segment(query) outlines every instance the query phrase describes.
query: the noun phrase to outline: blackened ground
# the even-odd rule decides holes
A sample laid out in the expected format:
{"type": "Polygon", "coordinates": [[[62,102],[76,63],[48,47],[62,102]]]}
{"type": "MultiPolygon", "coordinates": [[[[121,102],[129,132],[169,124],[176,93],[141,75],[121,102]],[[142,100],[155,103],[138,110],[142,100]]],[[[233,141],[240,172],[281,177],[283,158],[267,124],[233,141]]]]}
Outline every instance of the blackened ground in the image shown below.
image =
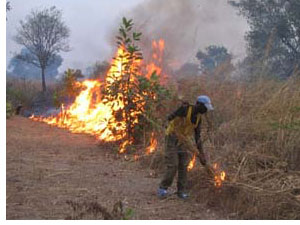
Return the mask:
{"type": "Polygon", "coordinates": [[[199,199],[191,198],[186,201],[180,200],[174,195],[164,200],[156,198],[156,191],[159,181],[159,177],[150,176],[149,168],[137,162],[125,160],[123,155],[114,154],[113,146],[107,145],[99,145],[93,137],[79,134],[72,134],[66,130],[53,127],[43,123],[35,122],[23,117],[16,116],[7,120],[7,135],[6,144],[7,148],[6,195],[6,213],[7,219],[52,219],[83,218],[94,219],[101,218],[101,216],[89,215],[79,214],[67,202],[71,202],[79,204],[92,204],[96,202],[110,211],[117,201],[121,201],[125,211],[131,211],[126,217],[130,219],[223,219],[222,213],[207,208],[199,199]]]}

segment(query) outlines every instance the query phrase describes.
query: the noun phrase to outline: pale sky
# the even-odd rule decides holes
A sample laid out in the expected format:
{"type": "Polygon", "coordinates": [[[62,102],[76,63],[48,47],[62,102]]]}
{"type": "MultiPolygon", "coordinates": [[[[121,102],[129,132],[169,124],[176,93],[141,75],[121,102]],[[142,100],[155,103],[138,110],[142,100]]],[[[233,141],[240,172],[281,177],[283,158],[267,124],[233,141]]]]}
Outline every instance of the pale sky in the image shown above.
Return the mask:
{"type": "Polygon", "coordinates": [[[7,40],[6,61],[7,65],[11,57],[23,47],[15,43],[12,39],[16,34],[16,29],[19,25],[19,21],[24,19],[31,11],[33,9],[42,9],[46,7],[55,6],[63,11],[63,18],[66,24],[70,29],[70,44],[72,51],[65,53],[61,53],[64,60],[62,65],[59,70],[64,71],[67,67],[84,69],[98,60],[101,61],[113,55],[113,51],[107,41],[107,36],[110,31],[112,26],[118,26],[119,20],[130,9],[145,0],[71,0],[10,0],[11,4],[12,10],[7,13],[7,33],[6,42],[7,40]]]}
{"type": "Polygon", "coordinates": [[[125,16],[128,18],[141,18],[140,21],[147,20],[153,21],[148,30],[151,36],[160,36],[160,33],[167,42],[170,36],[170,49],[175,49],[171,44],[172,41],[178,43],[175,47],[182,46],[175,51],[175,57],[182,58],[183,56],[188,60],[195,58],[195,52],[200,48],[204,48],[210,44],[223,44],[237,57],[243,57],[245,54],[245,47],[244,34],[248,27],[247,23],[243,18],[236,15],[236,11],[226,4],[227,0],[190,0],[196,7],[191,9],[184,0],[84,0],[10,0],[11,4],[12,10],[7,13],[6,60],[7,66],[10,59],[14,54],[19,52],[22,47],[14,42],[12,39],[16,32],[20,20],[25,18],[29,14],[32,9],[42,9],[46,7],[55,6],[63,11],[63,19],[70,30],[70,44],[72,51],[65,53],[60,53],[64,60],[62,65],[59,69],[60,73],[69,68],[80,69],[84,70],[97,61],[108,60],[113,56],[115,49],[110,45],[112,36],[112,30],[115,30],[119,25],[121,17],[125,16]],[[179,25],[173,29],[170,22],[175,21],[172,25],[187,22],[186,26],[179,25]],[[190,45],[191,41],[196,41],[195,46],[190,45]],[[182,32],[192,34],[187,36],[182,35],[182,32]],[[192,10],[194,14],[188,12],[192,10]],[[165,15],[170,15],[167,19],[165,15]]]}

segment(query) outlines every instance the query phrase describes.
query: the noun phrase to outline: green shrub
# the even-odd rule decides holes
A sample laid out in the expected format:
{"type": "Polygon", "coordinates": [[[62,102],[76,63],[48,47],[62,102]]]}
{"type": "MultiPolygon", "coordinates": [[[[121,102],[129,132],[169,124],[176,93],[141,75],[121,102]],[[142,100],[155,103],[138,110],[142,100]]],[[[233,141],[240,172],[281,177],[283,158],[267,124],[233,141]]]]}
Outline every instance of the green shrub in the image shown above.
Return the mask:
{"type": "Polygon", "coordinates": [[[6,102],[6,117],[7,119],[11,117],[13,114],[13,107],[11,103],[10,102],[6,102]]]}

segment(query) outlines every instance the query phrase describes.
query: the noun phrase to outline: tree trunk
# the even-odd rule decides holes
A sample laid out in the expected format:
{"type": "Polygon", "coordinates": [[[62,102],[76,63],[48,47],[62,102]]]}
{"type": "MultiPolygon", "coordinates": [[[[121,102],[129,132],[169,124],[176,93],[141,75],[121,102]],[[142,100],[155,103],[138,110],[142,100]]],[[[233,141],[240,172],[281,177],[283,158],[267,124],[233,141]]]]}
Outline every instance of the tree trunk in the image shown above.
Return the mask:
{"type": "Polygon", "coordinates": [[[46,92],[46,88],[45,75],[45,68],[43,67],[41,68],[42,76],[42,90],[44,94],[46,92]]]}

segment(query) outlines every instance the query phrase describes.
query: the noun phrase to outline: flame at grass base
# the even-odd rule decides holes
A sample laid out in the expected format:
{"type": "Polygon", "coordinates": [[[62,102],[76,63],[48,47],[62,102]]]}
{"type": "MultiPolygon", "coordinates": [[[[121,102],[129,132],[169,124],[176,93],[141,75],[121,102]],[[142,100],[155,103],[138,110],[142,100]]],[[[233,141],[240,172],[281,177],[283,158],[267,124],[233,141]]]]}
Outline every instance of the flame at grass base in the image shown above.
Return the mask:
{"type": "MultiPolygon", "coordinates": [[[[218,188],[220,188],[225,180],[226,176],[226,172],[220,169],[219,165],[216,163],[214,163],[212,167],[208,165],[206,165],[209,170],[209,174],[213,176],[214,182],[214,186],[218,188]]],[[[195,166],[196,160],[196,155],[195,152],[187,167],[187,171],[191,171],[195,166]]]]}
{"type": "Polygon", "coordinates": [[[219,165],[216,163],[213,164],[214,174],[214,184],[217,188],[221,187],[223,182],[225,181],[226,175],[225,171],[220,171],[219,165]]]}
{"type": "Polygon", "coordinates": [[[187,167],[187,170],[190,171],[194,168],[196,161],[196,155],[195,152],[187,167]]]}
{"type": "Polygon", "coordinates": [[[114,115],[114,111],[122,108],[121,102],[109,102],[105,104],[102,102],[96,102],[100,99],[99,90],[101,83],[98,81],[87,80],[79,84],[83,90],[80,93],[76,98],[73,104],[67,109],[62,106],[61,111],[57,116],[43,117],[38,117],[32,116],[31,119],[35,121],[45,122],[50,125],[68,129],[73,133],[84,133],[94,135],[97,139],[107,141],[116,141],[122,139],[125,135],[126,125],[124,121],[117,121],[114,115]]]}
{"type": "Polygon", "coordinates": [[[146,154],[148,155],[154,152],[157,146],[157,139],[155,137],[154,132],[152,132],[150,141],[150,145],[146,148],[146,154]]]}

